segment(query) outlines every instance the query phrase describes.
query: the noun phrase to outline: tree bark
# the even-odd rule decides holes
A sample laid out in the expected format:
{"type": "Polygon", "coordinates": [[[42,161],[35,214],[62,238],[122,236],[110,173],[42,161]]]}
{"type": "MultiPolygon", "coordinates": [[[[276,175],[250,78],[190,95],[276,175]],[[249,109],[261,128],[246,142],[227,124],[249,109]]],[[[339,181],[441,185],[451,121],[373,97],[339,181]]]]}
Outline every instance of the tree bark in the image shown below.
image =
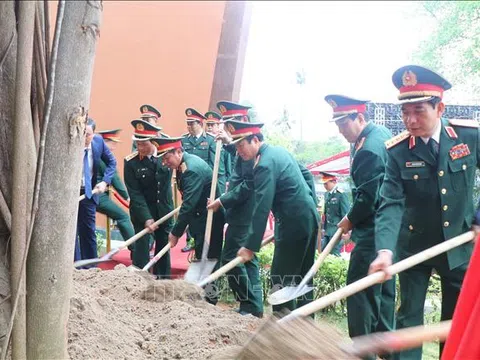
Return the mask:
{"type": "Polygon", "coordinates": [[[0,153],[0,190],[4,201],[2,201],[2,216],[0,216],[0,340],[6,334],[7,326],[10,316],[10,301],[2,301],[8,298],[10,294],[9,257],[7,253],[7,243],[10,236],[10,231],[4,219],[7,208],[10,212],[11,198],[12,154],[13,140],[12,131],[14,107],[16,65],[17,50],[16,31],[16,18],[14,10],[14,1],[9,1],[0,1],[0,110],[0,153]]]}
{"type": "Polygon", "coordinates": [[[77,213],[86,117],[89,101],[96,44],[102,13],[102,5],[100,1],[67,1],[65,5],[64,18],[60,36],[56,71],[55,78],[54,98],[45,146],[44,167],[41,183],[39,199],[40,207],[36,216],[27,268],[27,359],[67,359],[67,326],[72,278],[74,246],[77,213]]]}
{"type": "Polygon", "coordinates": [[[12,335],[12,359],[26,359],[26,329],[25,294],[25,274],[21,269],[26,248],[27,228],[27,213],[26,209],[30,209],[27,204],[28,198],[28,150],[29,136],[32,122],[30,102],[32,66],[34,17],[36,3],[31,1],[19,2],[18,42],[15,103],[14,143],[13,152],[13,172],[12,191],[11,270],[12,298],[18,297],[18,302],[12,335]]]}

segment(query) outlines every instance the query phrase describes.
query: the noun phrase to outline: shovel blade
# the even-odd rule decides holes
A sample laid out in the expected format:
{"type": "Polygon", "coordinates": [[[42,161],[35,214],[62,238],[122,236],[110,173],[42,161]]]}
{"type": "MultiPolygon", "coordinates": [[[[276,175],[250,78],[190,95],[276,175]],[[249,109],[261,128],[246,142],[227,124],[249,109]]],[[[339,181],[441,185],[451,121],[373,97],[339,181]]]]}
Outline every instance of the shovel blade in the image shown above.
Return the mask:
{"type": "Polygon", "coordinates": [[[111,258],[107,259],[96,258],[92,259],[88,259],[80,260],[74,262],[74,267],[77,268],[106,262],[113,260],[111,258]]]}
{"type": "Polygon", "coordinates": [[[268,302],[272,305],[278,305],[287,302],[304,295],[314,289],[313,287],[307,285],[300,287],[287,286],[269,295],[268,302]]]}
{"type": "Polygon", "coordinates": [[[217,259],[206,259],[208,260],[193,261],[190,265],[186,273],[185,272],[184,280],[195,284],[200,282],[210,275],[218,261],[217,259]]]}

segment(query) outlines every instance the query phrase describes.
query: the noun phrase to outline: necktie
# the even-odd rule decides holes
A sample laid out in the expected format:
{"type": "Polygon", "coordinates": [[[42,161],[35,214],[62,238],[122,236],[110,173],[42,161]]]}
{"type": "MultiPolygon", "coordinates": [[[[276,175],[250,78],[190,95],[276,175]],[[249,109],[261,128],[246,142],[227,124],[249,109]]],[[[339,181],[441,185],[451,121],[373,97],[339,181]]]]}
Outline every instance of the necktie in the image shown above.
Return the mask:
{"type": "Polygon", "coordinates": [[[439,145],[437,141],[436,141],[432,138],[430,138],[428,143],[429,145],[430,150],[434,156],[436,158],[437,158],[439,151],[439,145]]]}
{"type": "Polygon", "coordinates": [[[84,154],[83,164],[84,172],[84,180],[85,194],[86,198],[90,199],[92,196],[92,189],[90,168],[88,158],[88,149],[85,149],[84,154]]]}

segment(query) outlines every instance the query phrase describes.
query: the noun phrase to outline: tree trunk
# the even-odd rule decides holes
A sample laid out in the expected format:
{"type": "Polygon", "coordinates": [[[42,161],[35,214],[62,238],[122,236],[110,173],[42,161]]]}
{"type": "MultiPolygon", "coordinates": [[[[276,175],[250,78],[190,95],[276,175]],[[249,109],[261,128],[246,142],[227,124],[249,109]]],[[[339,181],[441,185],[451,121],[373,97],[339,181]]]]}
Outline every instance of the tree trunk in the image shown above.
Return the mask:
{"type": "Polygon", "coordinates": [[[16,29],[16,18],[14,8],[14,1],[0,1],[0,110],[0,189],[2,200],[0,218],[0,340],[6,334],[7,326],[10,316],[10,302],[7,300],[10,295],[10,281],[7,248],[7,243],[10,237],[10,232],[9,227],[5,222],[5,212],[10,210],[5,208],[11,205],[12,156],[13,140],[12,132],[14,108],[16,65],[17,48],[16,29]]]}
{"type": "Polygon", "coordinates": [[[28,168],[29,146],[32,120],[30,102],[32,64],[34,19],[36,3],[29,1],[19,2],[18,43],[16,80],[14,137],[13,158],[12,205],[11,280],[12,298],[18,296],[18,303],[15,315],[15,320],[12,335],[12,359],[26,359],[26,329],[25,296],[25,273],[21,270],[26,247],[28,219],[27,214],[31,208],[27,203],[29,194],[28,177],[28,168]]]}
{"type": "Polygon", "coordinates": [[[100,1],[66,1],[63,24],[61,29],[55,78],[54,99],[49,123],[47,129],[48,134],[45,145],[44,168],[41,183],[39,202],[40,207],[36,216],[27,269],[27,358],[32,359],[67,359],[67,326],[73,266],[74,244],[82,163],[82,152],[86,117],[89,101],[96,43],[102,14],[102,6],[100,1]]]}

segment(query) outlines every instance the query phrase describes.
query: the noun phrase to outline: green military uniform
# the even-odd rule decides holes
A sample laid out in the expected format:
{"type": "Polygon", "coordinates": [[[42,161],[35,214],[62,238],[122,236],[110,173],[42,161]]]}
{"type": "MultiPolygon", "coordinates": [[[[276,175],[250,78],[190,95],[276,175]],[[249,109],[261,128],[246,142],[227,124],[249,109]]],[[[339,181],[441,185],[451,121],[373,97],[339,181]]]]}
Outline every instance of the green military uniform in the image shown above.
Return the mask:
{"type": "MultiPolygon", "coordinates": [[[[170,169],[162,165],[161,160],[157,160],[154,155],[142,157],[137,151],[125,158],[124,169],[124,178],[130,197],[130,215],[136,234],[145,228],[145,222],[150,219],[157,220],[173,210],[171,182],[172,173],[170,169]]],[[[146,235],[135,243],[133,258],[133,264],[142,269],[149,261],[149,241],[150,235],[146,235]]],[[[155,252],[158,253],[167,243],[173,220],[162,223],[154,233],[155,243],[155,252]]],[[[134,141],[148,141],[149,137],[144,131],[152,131],[156,133],[158,128],[142,120],[135,120],[131,122],[135,129],[134,141]]],[[[171,277],[170,254],[166,253],[153,267],[153,274],[163,278],[171,277]]]]}
{"type": "MultiPolygon", "coordinates": [[[[99,203],[96,208],[98,212],[107,216],[116,222],[119,230],[124,240],[127,240],[134,236],[135,234],[130,218],[127,212],[120,207],[112,200],[107,192],[99,195],[99,203]]],[[[129,198],[128,193],[122,181],[119,176],[116,170],[114,176],[112,179],[111,185],[123,199],[128,200],[129,198]]],[[[102,161],[100,164],[97,183],[103,178],[103,173],[105,169],[105,165],[102,161]]]]}
{"type": "MultiPolygon", "coordinates": [[[[183,134],[184,138],[182,140],[183,147],[186,152],[197,156],[204,160],[210,167],[213,171],[216,149],[215,136],[205,131],[197,137],[190,134],[183,134]]],[[[226,179],[225,168],[224,151],[221,151],[218,175],[218,185],[221,193],[225,192],[226,179]]],[[[205,119],[206,120],[205,116],[201,114],[193,108],[187,108],[185,112],[187,117],[186,121],[189,122],[198,121],[201,125],[205,119]]]]}
{"type": "MultiPolygon", "coordinates": [[[[375,215],[379,201],[379,191],[383,181],[387,154],[384,143],[391,135],[387,129],[369,122],[358,137],[352,149],[350,174],[354,184],[352,191],[353,203],[347,215],[353,226],[351,237],[355,243],[355,247],[351,254],[347,276],[347,284],[352,283],[368,275],[369,266],[376,256],[374,237],[375,223],[375,215]]],[[[379,331],[388,331],[393,329],[394,325],[395,283],[393,279],[381,284],[375,285],[347,298],[348,325],[350,337],[364,335],[379,331]]],[[[338,95],[328,95],[325,99],[332,107],[334,111],[334,117],[332,121],[359,121],[357,117],[359,113],[364,113],[366,101],[353,99],[338,95]]]]}
{"type": "MultiPolygon", "coordinates": [[[[438,124],[437,131],[428,140],[411,135],[407,130],[387,142],[388,156],[384,184],[381,191],[381,200],[375,237],[378,250],[386,249],[395,253],[396,260],[400,260],[468,231],[474,218],[473,195],[476,168],[480,166],[480,149],[478,123],[472,120],[443,120],[438,124]]],[[[442,287],[442,301],[441,320],[451,319],[472,250],[472,244],[468,243],[400,273],[401,304],[397,316],[397,327],[402,328],[423,324],[425,298],[430,277],[434,268],[440,276],[442,287]]],[[[411,65],[401,68],[394,73],[393,80],[396,87],[400,89],[399,99],[403,102],[419,103],[431,100],[433,95],[441,99],[443,91],[448,89],[452,86],[439,75],[425,68],[411,65]]],[[[423,349],[418,348],[394,354],[396,359],[421,359],[423,349]]]]}
{"type": "MultiPolygon", "coordinates": [[[[108,192],[100,194],[97,209],[98,212],[105,215],[118,223],[117,225],[124,240],[127,240],[135,235],[133,227],[128,214],[125,210],[116,204],[110,197],[108,192]]],[[[111,182],[111,185],[124,200],[129,200],[129,196],[125,187],[116,170],[111,182]]],[[[98,131],[97,133],[102,136],[106,144],[110,141],[115,142],[120,142],[118,134],[122,129],[110,130],[98,131]]],[[[97,179],[97,183],[102,181],[106,165],[101,160],[99,167],[97,179]]],[[[133,250],[133,246],[129,248],[133,250]]]]}
{"type": "MultiPolygon", "coordinates": [[[[322,248],[323,250],[338,229],[337,225],[347,214],[350,208],[350,203],[346,194],[335,185],[335,186],[332,190],[325,193],[324,227],[325,233],[324,239],[322,242],[322,248]]],[[[339,242],[332,250],[331,255],[340,256],[341,242],[339,242]]],[[[330,181],[328,177],[324,177],[321,181],[330,181]]]]}
{"type": "MultiPolygon", "coordinates": [[[[310,190],[303,177],[298,164],[294,158],[283,148],[262,144],[255,159],[253,174],[254,199],[255,203],[251,223],[251,233],[244,246],[255,253],[259,251],[269,214],[271,209],[276,220],[276,234],[274,255],[271,270],[271,279],[273,289],[288,285],[297,284],[313,265],[314,259],[319,220],[315,205],[310,190]]],[[[245,136],[260,134],[260,129],[263,124],[255,123],[246,123],[229,120],[225,122],[228,131],[240,142],[245,136]]],[[[312,301],[313,291],[300,298],[281,305],[272,306],[274,311],[285,309],[293,310],[297,306],[301,306],[312,301]]]]}

